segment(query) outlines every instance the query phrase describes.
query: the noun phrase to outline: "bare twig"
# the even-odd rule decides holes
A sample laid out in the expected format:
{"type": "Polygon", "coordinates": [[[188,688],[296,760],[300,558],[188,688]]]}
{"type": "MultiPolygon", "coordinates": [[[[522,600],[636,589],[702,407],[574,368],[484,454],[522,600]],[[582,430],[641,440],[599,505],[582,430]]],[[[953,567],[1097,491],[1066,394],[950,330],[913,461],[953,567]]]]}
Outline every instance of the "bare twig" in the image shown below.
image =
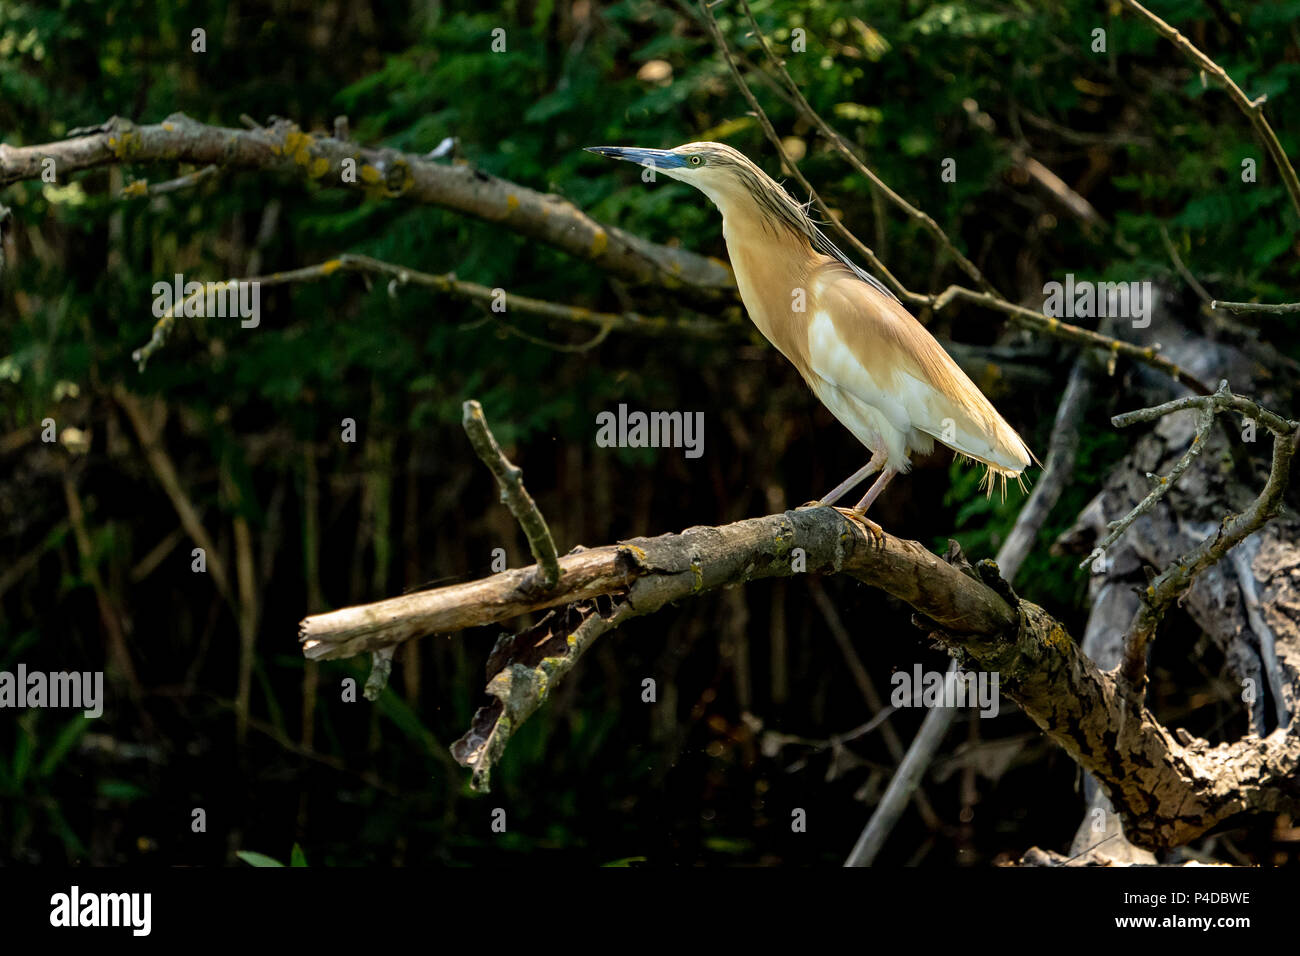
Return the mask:
{"type": "Polygon", "coordinates": [[[1240,302],[1231,302],[1212,300],[1210,304],[1210,309],[1226,309],[1235,313],[1250,312],[1282,314],[1300,312],[1300,303],[1285,303],[1279,304],[1240,302]]]}
{"type": "Polygon", "coordinates": [[[235,612],[239,614],[239,608],[224,561],[203,524],[197,509],[183,487],[174,463],[162,443],[162,424],[165,420],[166,407],[156,400],[151,401],[151,411],[157,410],[157,421],[150,422],[150,415],[141,399],[119,386],[114,391],[114,398],[124,411],[134,430],[147,461],[174,508],[182,525],[193,542],[204,550],[206,564],[217,590],[235,612]]]}
{"type": "Polygon", "coordinates": [[[541,570],[540,582],[545,590],[553,589],[560,579],[560,570],[555,545],[549,528],[531,496],[523,486],[521,469],[514,465],[506,458],[487,425],[480,403],[470,399],[463,404],[463,426],[476,453],[497,479],[501,489],[501,499],[507,505],[526,535],[531,551],[541,570]]]}
{"type": "Polygon", "coordinates": [[[1300,179],[1263,112],[1264,96],[1253,99],[1247,96],[1222,67],[1201,51],[1176,29],[1135,0],[1123,0],[1125,5],[1151,22],[1157,31],[1173,43],[1200,69],[1220,83],[1253,126],[1277,166],[1296,212],[1300,215],[1300,179]]]}
{"type": "Polygon", "coordinates": [[[1300,426],[1298,422],[1289,420],[1259,405],[1251,399],[1235,394],[1228,390],[1226,381],[1221,381],[1218,390],[1211,396],[1194,396],[1171,400],[1160,405],[1114,416],[1111,424],[1121,428],[1137,423],[1154,421],[1174,412],[1195,408],[1212,407],[1216,412],[1234,411],[1262,424],[1276,435],[1284,436],[1300,426]]]}
{"type": "MultiPolygon", "coordinates": [[[[1202,408],[1195,433],[1187,450],[1175,464],[1167,476],[1147,474],[1153,486],[1150,492],[1130,512],[1118,519],[1108,523],[1109,533],[1080,564],[1079,569],[1087,568],[1099,558],[1103,558],[1107,549],[1140,517],[1151,510],[1178,481],[1193,461],[1204,449],[1215,415],[1214,405],[1206,403],[1202,408]]],[[[1121,427],[1119,419],[1123,416],[1117,416],[1111,420],[1117,427],[1121,427]]]]}
{"type": "Polygon", "coordinates": [[[1170,236],[1164,223],[1160,223],[1159,229],[1163,244],[1175,268],[1202,301],[1208,304],[1212,310],[1215,306],[1213,299],[1191,271],[1187,268],[1170,236]]]}
{"type": "MultiPolygon", "coordinates": [[[[223,289],[234,283],[257,283],[264,286],[323,280],[339,272],[363,273],[389,276],[396,285],[414,284],[485,306],[503,304],[507,310],[557,320],[597,327],[599,340],[612,331],[657,336],[669,335],[710,340],[726,338],[732,330],[727,323],[705,318],[671,319],[645,316],[635,313],[605,313],[510,293],[457,279],[454,273],[432,274],[362,255],[344,254],[337,258],[313,265],[258,277],[226,280],[212,284],[215,289],[223,289]]],[[[133,353],[133,359],[142,365],[165,343],[178,315],[184,315],[189,303],[206,295],[208,291],[205,287],[175,304],[155,323],[149,342],[133,353]]],[[[588,341],[577,348],[585,349],[599,343],[588,341]]]]}
{"type": "Polygon", "coordinates": [[[124,681],[134,702],[138,705],[144,694],[131,655],[122,613],[99,572],[93,543],[87,527],[83,504],[72,473],[64,473],[63,487],[69,522],[77,548],[80,573],[91,586],[95,595],[97,606],[107,639],[107,655],[120,679],[124,681]]]}
{"type": "Polygon", "coordinates": [[[959,299],[1005,313],[1017,324],[1068,342],[1096,348],[1100,352],[1128,358],[1158,370],[1203,396],[1210,394],[1211,389],[1177,364],[1160,355],[1157,347],[1137,345],[1061,321],[1007,301],[993,294],[977,292],[960,286],[951,286],[934,299],[934,310],[941,311],[948,303],[959,299]]]}
{"type": "Polygon", "coordinates": [[[219,173],[220,169],[217,165],[210,164],[182,176],[156,184],[151,184],[146,180],[135,180],[122,189],[121,194],[123,198],[138,198],[159,195],[186,190],[219,173]]]}
{"type": "MultiPolygon", "coordinates": [[[[1268,410],[1248,398],[1231,393],[1225,380],[1214,395],[1179,399],[1114,417],[1112,421],[1118,427],[1154,420],[1177,411],[1195,408],[1203,412],[1192,447],[1157,491],[1163,494],[1181,472],[1180,465],[1203,444],[1211,421],[1220,412],[1235,411],[1261,423],[1274,434],[1273,453],[1269,476],[1258,497],[1244,513],[1225,517],[1216,531],[1154,579],[1142,594],[1142,606],[1126,640],[1124,657],[1119,667],[1122,692],[1135,705],[1142,701],[1145,686],[1147,650],[1166,609],[1187,589],[1196,575],[1225,556],[1229,551],[1279,513],[1290,478],[1291,465],[1300,437],[1300,421],[1291,421],[1268,410]]],[[[1145,498],[1134,513],[1150,508],[1145,498]]]]}

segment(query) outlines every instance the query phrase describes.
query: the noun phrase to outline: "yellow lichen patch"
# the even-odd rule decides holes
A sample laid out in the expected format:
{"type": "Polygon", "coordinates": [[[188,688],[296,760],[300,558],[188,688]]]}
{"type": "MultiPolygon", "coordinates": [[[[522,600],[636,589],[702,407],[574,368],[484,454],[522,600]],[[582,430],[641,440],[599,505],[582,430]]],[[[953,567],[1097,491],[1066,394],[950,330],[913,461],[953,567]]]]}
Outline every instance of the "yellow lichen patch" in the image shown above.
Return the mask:
{"type": "Polygon", "coordinates": [[[608,245],[608,235],[604,229],[598,229],[593,238],[591,249],[591,254],[593,258],[598,257],[604,253],[608,245]]]}
{"type": "Polygon", "coordinates": [[[161,125],[164,130],[168,132],[172,132],[175,131],[176,126],[172,123],[164,121],[161,125]]]}
{"type": "Polygon", "coordinates": [[[342,262],[338,259],[331,259],[322,264],[320,268],[322,275],[330,275],[342,268],[342,262]]]}
{"type": "Polygon", "coordinates": [[[624,543],[620,545],[621,549],[632,553],[637,558],[638,562],[644,563],[647,559],[646,551],[634,545],[624,543]]]}
{"type": "Polygon", "coordinates": [[[1046,637],[1045,642],[1059,653],[1063,654],[1068,652],[1073,642],[1063,627],[1057,626],[1053,626],[1046,637]]]}
{"type": "Polygon", "coordinates": [[[129,128],[123,130],[120,136],[110,136],[106,142],[117,158],[123,160],[127,159],[141,147],[142,140],[138,132],[129,128]]]}
{"type": "Polygon", "coordinates": [[[292,156],[297,165],[306,165],[310,159],[308,149],[311,143],[311,137],[296,129],[292,129],[286,133],[283,146],[284,153],[292,156]]]}
{"type": "Polygon", "coordinates": [[[512,212],[520,207],[520,202],[517,196],[513,194],[509,194],[506,202],[508,210],[512,212]]]}
{"type": "Polygon", "coordinates": [[[374,165],[366,164],[360,168],[360,175],[363,182],[373,185],[379,183],[384,179],[382,174],[374,165]]]}
{"type": "Polygon", "coordinates": [[[308,167],[308,175],[313,179],[323,177],[329,170],[329,161],[324,157],[317,157],[311,161],[308,167]]]}
{"type": "Polygon", "coordinates": [[[132,182],[123,188],[121,192],[121,196],[132,198],[147,196],[148,186],[147,180],[141,179],[132,182]]]}
{"type": "Polygon", "coordinates": [[[702,568],[698,559],[692,558],[690,565],[690,569],[693,577],[692,590],[695,594],[703,590],[704,582],[702,568]]]}

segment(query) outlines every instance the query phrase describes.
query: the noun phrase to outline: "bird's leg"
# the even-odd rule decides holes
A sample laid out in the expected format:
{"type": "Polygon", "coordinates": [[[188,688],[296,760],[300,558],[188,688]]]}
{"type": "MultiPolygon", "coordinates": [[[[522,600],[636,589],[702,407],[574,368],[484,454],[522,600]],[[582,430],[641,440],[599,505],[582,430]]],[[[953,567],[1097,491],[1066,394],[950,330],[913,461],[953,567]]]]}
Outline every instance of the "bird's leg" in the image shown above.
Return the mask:
{"type": "Polygon", "coordinates": [[[846,493],[865,479],[882,468],[881,456],[873,454],[871,460],[864,466],[823,497],[817,504],[822,507],[832,505],[846,493]]]}
{"type": "Polygon", "coordinates": [[[853,509],[854,512],[863,515],[893,477],[899,473],[896,469],[887,466],[883,472],[853,509]]]}
{"type": "Polygon", "coordinates": [[[864,496],[858,503],[846,516],[862,524],[873,536],[879,542],[883,542],[884,533],[880,525],[865,516],[866,512],[892,478],[899,472],[892,467],[886,466],[883,471],[864,496]]]}

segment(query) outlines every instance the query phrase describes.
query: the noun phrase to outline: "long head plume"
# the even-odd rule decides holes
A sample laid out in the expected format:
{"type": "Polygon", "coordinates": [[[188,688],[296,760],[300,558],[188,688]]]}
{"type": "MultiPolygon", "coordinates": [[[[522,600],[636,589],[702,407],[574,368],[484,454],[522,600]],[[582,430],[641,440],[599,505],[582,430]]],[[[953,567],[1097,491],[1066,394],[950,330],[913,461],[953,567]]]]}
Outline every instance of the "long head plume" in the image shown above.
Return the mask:
{"type": "Polygon", "coordinates": [[[849,259],[822,231],[808,212],[808,206],[794,199],[781,186],[739,151],[717,142],[694,142],[668,150],[633,147],[588,147],[589,151],[612,158],[637,163],[664,175],[693,185],[708,196],[726,217],[730,209],[750,207],[757,210],[762,228],[774,231],[785,230],[809,242],[813,249],[842,263],[856,275],[890,298],[897,299],[885,285],[849,259]]]}

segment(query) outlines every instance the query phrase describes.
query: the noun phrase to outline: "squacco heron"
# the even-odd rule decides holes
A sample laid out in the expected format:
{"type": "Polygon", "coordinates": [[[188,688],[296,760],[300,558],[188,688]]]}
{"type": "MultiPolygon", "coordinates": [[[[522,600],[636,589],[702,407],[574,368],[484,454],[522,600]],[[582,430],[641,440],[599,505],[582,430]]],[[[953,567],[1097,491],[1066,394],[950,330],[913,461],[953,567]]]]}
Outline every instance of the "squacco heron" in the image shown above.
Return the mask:
{"type": "Polygon", "coordinates": [[[1019,477],[1034,457],[1024,442],[934,338],[879,281],[850,261],[821,231],[802,205],[751,161],[730,146],[698,141],[669,150],[591,146],[588,151],[639,164],[698,188],[715,204],[723,216],[723,234],[744,306],[758,329],[797,369],[818,399],[870,452],[870,461],[819,501],[829,506],[871,475],[880,474],[851,512],[878,536],[881,528],[864,514],[896,474],[909,472],[911,452],[930,453],[935,440],[988,467],[984,478],[991,493],[993,481],[1019,477]]]}

